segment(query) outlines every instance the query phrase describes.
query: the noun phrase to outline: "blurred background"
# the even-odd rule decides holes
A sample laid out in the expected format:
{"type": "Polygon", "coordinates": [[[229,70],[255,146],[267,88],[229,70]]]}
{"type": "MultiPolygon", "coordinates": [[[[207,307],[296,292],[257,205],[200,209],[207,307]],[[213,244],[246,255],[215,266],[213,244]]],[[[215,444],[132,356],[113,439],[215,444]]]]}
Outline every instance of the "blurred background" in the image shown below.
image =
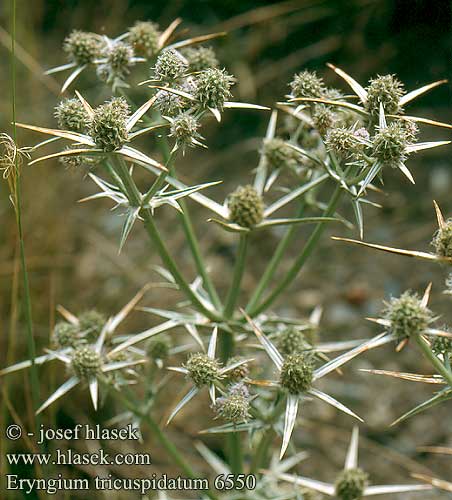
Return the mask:
{"type": "MultiPolygon", "coordinates": [[[[409,90],[452,75],[451,2],[444,0],[371,0],[258,2],[250,0],[200,1],[96,0],[17,0],[17,121],[54,127],[53,108],[58,101],[62,75],[44,76],[44,70],[65,63],[60,45],[73,28],[118,36],[137,20],[153,20],[164,28],[176,17],[184,18],[183,28],[191,35],[227,30],[228,35],[211,43],[225,67],[239,79],[234,91],[234,99],[271,106],[284,97],[293,74],[303,69],[316,69],[328,83],[348,90],[325,65],[328,61],[340,66],[362,83],[377,74],[396,73],[409,90]]],[[[108,315],[116,313],[146,281],[157,279],[151,267],[158,262],[137,225],[121,255],[117,251],[122,219],[109,211],[109,201],[78,205],[77,200],[95,192],[81,172],[64,169],[58,162],[48,162],[23,170],[23,219],[38,352],[47,345],[59,303],[75,313],[94,307],[108,315]]],[[[362,374],[357,368],[377,368],[428,373],[429,368],[413,348],[397,356],[389,347],[355,360],[340,379],[332,377],[325,387],[366,419],[361,456],[375,483],[403,482],[413,470],[452,479],[452,457],[428,455],[417,450],[422,445],[452,446],[450,419],[451,405],[446,403],[395,428],[387,427],[397,416],[431,396],[431,387],[362,374]]],[[[362,338],[379,332],[363,318],[379,313],[382,299],[410,288],[422,292],[429,281],[435,282],[431,303],[435,312],[442,314],[445,323],[452,321],[449,298],[441,293],[447,270],[428,263],[410,261],[329,241],[328,233],[356,237],[357,233],[334,227],[327,232],[318,252],[277,307],[291,315],[306,317],[318,303],[324,307],[321,329],[322,339],[362,338]]],[[[432,202],[436,198],[446,216],[452,213],[450,146],[425,152],[410,161],[417,185],[410,185],[397,173],[385,177],[385,192],[376,199],[384,209],[365,209],[365,240],[394,246],[427,251],[436,225],[432,202]]],[[[225,179],[211,194],[219,201],[239,183],[250,181],[269,115],[238,110],[225,113],[221,124],[213,124],[202,131],[210,150],[190,150],[178,163],[179,174],[188,183],[225,179]]],[[[17,234],[6,182],[0,183],[0,367],[26,357],[23,307],[18,298],[20,286],[17,234]]],[[[307,422],[296,433],[297,449],[309,449],[312,458],[300,469],[304,474],[329,481],[341,465],[349,436],[351,422],[319,403],[308,405],[302,413],[307,422]]],[[[236,239],[214,227],[206,226],[208,214],[193,205],[194,218],[214,278],[224,293],[228,280],[236,239]]],[[[9,75],[10,11],[3,1],[0,16],[0,131],[11,133],[11,107],[9,75]]],[[[189,443],[210,420],[209,411],[199,417],[199,406],[191,405],[169,430],[172,438],[180,442],[200,470],[210,471],[189,443]]],[[[85,394],[80,391],[51,410],[46,418],[58,425],[68,425],[74,421],[102,422],[110,415],[92,413],[85,394]]],[[[422,97],[410,107],[409,114],[451,122],[451,84],[447,84],[422,97]]],[[[174,231],[175,212],[163,208],[158,217],[172,251],[192,279],[194,275],[182,232],[174,231]]],[[[279,238],[277,233],[254,241],[256,252],[245,274],[245,293],[256,283],[279,238]]],[[[9,404],[25,419],[29,408],[26,377],[20,374],[8,379],[9,404]]],[[[90,101],[97,104],[108,98],[88,75],[75,85],[90,101]]],[[[140,331],[152,325],[153,317],[137,312],[129,320],[123,331],[140,331]]],[[[144,302],[155,307],[169,307],[177,297],[150,290],[144,302]]],[[[41,370],[43,394],[49,394],[59,379],[53,368],[41,370]]],[[[450,130],[426,129],[421,136],[427,140],[450,139],[450,130]]],[[[292,259],[311,230],[303,225],[292,251],[292,259]]],[[[155,453],[157,470],[172,470],[164,455],[155,453]]],[[[20,131],[20,146],[36,143],[40,138],[20,131]]],[[[148,69],[141,66],[131,77],[136,82],[146,79],[148,69]]],[[[156,449],[151,437],[146,435],[142,449],[156,449]]],[[[412,498],[444,498],[437,492],[412,498]]],[[[3,405],[3,424],[11,419],[3,405]]],[[[350,207],[343,207],[343,215],[351,217],[350,207]]],[[[80,470],[76,474],[93,474],[92,470],[80,470]]],[[[215,440],[205,441],[215,449],[215,440]]]]}

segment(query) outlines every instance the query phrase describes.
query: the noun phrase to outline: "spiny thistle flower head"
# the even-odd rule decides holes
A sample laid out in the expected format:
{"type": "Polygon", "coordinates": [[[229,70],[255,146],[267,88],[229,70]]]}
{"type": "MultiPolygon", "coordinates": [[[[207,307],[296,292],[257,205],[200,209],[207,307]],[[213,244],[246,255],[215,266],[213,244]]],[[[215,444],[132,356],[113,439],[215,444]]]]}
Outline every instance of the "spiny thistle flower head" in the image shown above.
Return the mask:
{"type": "Polygon", "coordinates": [[[325,143],[327,150],[335,154],[341,158],[347,158],[363,149],[363,145],[360,141],[360,138],[351,129],[344,127],[337,127],[329,130],[326,136],[325,143]]]}
{"type": "Polygon", "coordinates": [[[264,206],[262,198],[252,185],[247,185],[243,186],[239,186],[234,192],[229,195],[227,203],[228,205],[230,220],[243,227],[250,228],[261,222],[263,218],[264,206]]]}
{"type": "Polygon", "coordinates": [[[245,382],[241,381],[233,384],[229,386],[228,390],[228,394],[233,395],[239,395],[249,399],[250,395],[248,387],[245,382]]]}
{"type": "Polygon", "coordinates": [[[386,114],[396,114],[401,113],[402,109],[399,103],[400,99],[405,93],[403,85],[395,76],[396,75],[388,75],[378,76],[375,78],[370,80],[369,86],[367,88],[367,99],[365,107],[368,112],[373,115],[378,115],[380,111],[380,103],[382,104],[386,114]]]}
{"type": "Polygon", "coordinates": [[[130,44],[118,41],[110,46],[107,53],[107,64],[115,75],[122,76],[129,74],[129,69],[134,63],[134,52],[133,48],[130,44]]]}
{"type": "Polygon", "coordinates": [[[278,334],[276,343],[279,351],[284,355],[288,355],[300,353],[310,349],[311,347],[305,336],[303,332],[293,326],[289,326],[280,332],[278,334]]]}
{"type": "Polygon", "coordinates": [[[186,362],[185,367],[189,371],[189,376],[197,387],[201,387],[207,385],[209,385],[222,378],[220,371],[220,364],[216,359],[212,359],[204,353],[195,353],[190,356],[186,362]]]}
{"type": "Polygon", "coordinates": [[[96,59],[101,56],[101,52],[104,44],[98,34],[74,30],[65,38],[63,45],[63,50],[67,53],[70,60],[81,66],[87,64],[91,63],[96,59]]]}
{"type": "Polygon", "coordinates": [[[340,474],[335,483],[336,493],[337,497],[341,500],[360,500],[363,496],[365,489],[368,485],[368,474],[358,467],[353,469],[346,469],[340,474]]]}
{"type": "Polygon", "coordinates": [[[280,385],[290,393],[296,395],[301,394],[309,390],[311,387],[313,379],[313,364],[311,356],[300,353],[287,355],[284,361],[281,369],[280,378],[280,385]]]}
{"type": "Polygon", "coordinates": [[[57,120],[58,125],[60,129],[81,133],[85,132],[89,123],[89,117],[83,105],[79,99],[75,98],[62,99],[55,108],[54,116],[57,120]]]}
{"type": "Polygon", "coordinates": [[[97,107],[94,111],[94,115],[91,120],[90,125],[90,134],[97,146],[104,151],[109,152],[119,149],[128,141],[128,132],[126,126],[126,121],[128,114],[128,105],[124,98],[114,98],[110,101],[97,107]]]}
{"type": "Polygon", "coordinates": [[[210,68],[203,71],[196,76],[196,82],[195,97],[203,108],[213,108],[221,111],[227,98],[228,98],[232,95],[230,90],[236,79],[231,75],[227,73],[225,69],[210,68]]]}
{"type": "Polygon", "coordinates": [[[296,151],[292,148],[283,139],[275,137],[277,138],[265,139],[263,142],[263,147],[262,151],[266,158],[270,166],[274,169],[281,169],[285,168],[290,169],[295,169],[299,162],[299,156],[296,151]]]}
{"type": "Polygon", "coordinates": [[[437,255],[444,257],[452,257],[452,219],[448,219],[445,223],[443,227],[440,227],[434,236],[432,243],[435,249],[437,255]]]}
{"type": "Polygon", "coordinates": [[[403,163],[406,158],[406,148],[410,142],[409,137],[404,126],[397,122],[394,122],[389,124],[386,128],[380,129],[374,137],[372,142],[373,156],[384,164],[396,167],[398,164],[403,163]]]}
{"type": "Polygon", "coordinates": [[[450,338],[440,336],[436,336],[431,339],[431,345],[432,351],[436,354],[441,354],[450,358],[452,358],[452,339],[450,338]]]}
{"type": "Polygon", "coordinates": [[[181,113],[175,117],[172,121],[170,129],[170,135],[175,138],[178,144],[185,145],[192,145],[192,139],[196,139],[200,137],[198,130],[200,127],[200,123],[195,117],[188,113],[181,113]]]}
{"type": "Polygon", "coordinates": [[[152,360],[165,360],[169,355],[171,346],[167,338],[161,337],[150,341],[147,347],[147,351],[148,357],[152,360]]]}
{"type": "Polygon", "coordinates": [[[249,400],[241,395],[228,395],[226,396],[217,398],[214,407],[215,414],[220,417],[229,422],[236,423],[246,422],[249,417],[249,400]]]}
{"type": "Polygon", "coordinates": [[[337,120],[337,114],[329,107],[323,104],[316,104],[313,108],[312,115],[312,119],[315,127],[321,136],[325,136],[327,133],[334,125],[337,120]]]}
{"type": "Polygon", "coordinates": [[[76,347],[72,355],[71,367],[75,375],[82,380],[86,381],[98,375],[102,364],[101,356],[92,348],[87,346],[76,347]]]}
{"type": "Polygon", "coordinates": [[[423,306],[421,300],[417,294],[406,290],[400,297],[391,299],[384,309],[384,318],[391,323],[390,329],[392,333],[396,335],[399,340],[415,335],[421,335],[433,320],[432,312],[428,308],[423,306]]]}
{"type": "Polygon", "coordinates": [[[216,68],[219,66],[219,62],[217,58],[214,50],[210,47],[200,47],[194,48],[190,47],[183,51],[183,56],[187,59],[190,72],[197,72],[205,70],[209,68],[216,68]]]}
{"type": "Polygon", "coordinates": [[[291,89],[291,95],[296,98],[316,98],[323,97],[327,89],[322,78],[318,76],[316,72],[312,71],[305,70],[295,75],[292,81],[289,85],[291,89]]]}
{"type": "Polygon", "coordinates": [[[172,82],[182,77],[187,72],[188,64],[178,51],[171,49],[164,49],[158,57],[154,68],[154,72],[157,79],[166,82],[172,82]]]}
{"type": "Polygon", "coordinates": [[[161,91],[158,92],[155,104],[161,115],[166,116],[173,117],[181,113],[184,105],[184,101],[182,97],[176,94],[169,92],[161,91]]]}
{"type": "Polygon", "coordinates": [[[80,330],[84,332],[94,338],[96,338],[101,332],[106,323],[106,319],[105,315],[94,309],[93,309],[82,312],[78,317],[80,330]]]}
{"type": "MultiPolygon", "coordinates": [[[[228,381],[233,382],[238,382],[242,380],[248,376],[249,372],[249,368],[247,363],[246,363],[229,370],[226,374],[228,381]]],[[[229,359],[228,364],[231,365],[243,360],[240,356],[236,356],[229,359]]],[[[235,384],[238,385],[240,384],[235,384]]]]}
{"type": "Polygon", "coordinates": [[[159,41],[160,33],[158,25],[156,23],[149,21],[137,21],[128,31],[128,41],[134,49],[136,54],[150,58],[156,55],[159,49],[159,41]]]}
{"type": "Polygon", "coordinates": [[[80,345],[84,343],[83,339],[80,335],[80,330],[78,326],[74,324],[69,323],[65,321],[61,321],[55,324],[53,331],[52,340],[56,347],[59,348],[75,347],[80,345]]]}

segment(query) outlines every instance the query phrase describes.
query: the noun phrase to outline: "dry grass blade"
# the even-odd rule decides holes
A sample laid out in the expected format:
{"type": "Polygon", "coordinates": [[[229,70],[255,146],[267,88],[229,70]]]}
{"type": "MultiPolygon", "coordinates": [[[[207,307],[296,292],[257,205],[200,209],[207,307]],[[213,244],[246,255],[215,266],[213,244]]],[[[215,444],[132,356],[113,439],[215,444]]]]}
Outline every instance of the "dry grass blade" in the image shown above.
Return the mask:
{"type": "Polygon", "coordinates": [[[451,264],[452,262],[452,258],[448,257],[439,256],[434,254],[424,252],[407,250],[390,247],[382,245],[368,243],[363,241],[340,237],[333,236],[332,239],[336,241],[340,241],[354,244],[363,246],[390,253],[412,257],[426,260],[444,262],[451,264]]]}
{"type": "Polygon", "coordinates": [[[165,30],[160,36],[159,39],[158,44],[160,49],[162,49],[173,34],[177,28],[182,22],[182,18],[176,18],[165,30]]]}
{"type": "Polygon", "coordinates": [[[226,31],[221,32],[213,33],[205,35],[196,36],[179,42],[173,43],[167,47],[170,48],[178,49],[196,44],[201,43],[214,39],[228,35],[226,31]]]}
{"type": "Polygon", "coordinates": [[[380,375],[383,375],[401,379],[410,381],[427,383],[430,384],[437,384],[442,385],[447,384],[442,377],[436,375],[428,376],[413,373],[399,372],[392,371],[388,370],[370,369],[360,369],[362,372],[380,375]]]}
{"type": "Polygon", "coordinates": [[[344,71],[330,63],[327,63],[327,66],[331,69],[343,79],[344,79],[356,94],[359,98],[363,104],[367,102],[367,91],[353,78],[344,71]]]}
{"type": "Polygon", "coordinates": [[[412,476],[413,478],[418,479],[427,483],[432,486],[440,489],[444,491],[452,492],[452,483],[449,482],[441,479],[426,475],[417,473],[413,473],[412,476]]]}

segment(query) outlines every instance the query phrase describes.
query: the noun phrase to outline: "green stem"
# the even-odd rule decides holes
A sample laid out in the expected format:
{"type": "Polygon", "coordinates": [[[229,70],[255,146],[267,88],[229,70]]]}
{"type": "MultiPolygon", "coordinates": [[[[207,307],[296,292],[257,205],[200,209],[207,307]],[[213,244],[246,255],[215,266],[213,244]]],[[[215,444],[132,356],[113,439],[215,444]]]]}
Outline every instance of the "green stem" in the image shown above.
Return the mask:
{"type": "MultiPolygon", "coordinates": [[[[247,313],[256,307],[274,275],[285,252],[295,235],[297,229],[296,225],[292,225],[287,229],[285,234],[279,243],[256,288],[246,308],[247,313]]],[[[300,204],[296,217],[298,218],[302,216],[304,207],[304,204],[300,204]]]]}
{"type": "Polygon", "coordinates": [[[243,455],[242,450],[240,432],[234,432],[228,434],[228,442],[230,461],[230,466],[232,474],[241,474],[243,471],[243,455]]]}
{"type": "Polygon", "coordinates": [[[241,283],[245,267],[245,264],[249,240],[249,233],[244,234],[240,235],[239,245],[236,260],[233,277],[226,300],[223,315],[224,313],[225,318],[231,318],[239,296],[241,283]]]}
{"type": "Polygon", "coordinates": [[[273,441],[276,434],[272,426],[264,431],[264,433],[259,443],[255,453],[252,460],[250,468],[250,474],[256,474],[265,462],[268,454],[268,450],[273,441]]]}
{"type": "MultiPolygon", "coordinates": [[[[217,309],[221,309],[221,302],[214,285],[207,271],[200,249],[199,243],[194,231],[193,224],[185,200],[180,200],[179,203],[182,209],[182,213],[179,213],[179,217],[182,223],[184,232],[188,242],[195,264],[197,271],[201,277],[207,292],[214,305],[217,309]]],[[[170,172],[173,178],[177,179],[177,174],[174,168],[170,168],[170,172]]]]}
{"type": "MultiPolygon", "coordinates": [[[[169,253],[165,244],[161,237],[149,210],[142,210],[142,215],[146,231],[153,242],[164,264],[168,269],[174,278],[180,289],[186,296],[197,310],[213,321],[217,321],[222,318],[215,312],[208,309],[204,305],[193,291],[188,283],[183,276],[174,260],[169,253]]],[[[141,196],[125,164],[124,160],[116,155],[112,155],[115,164],[117,168],[117,172],[125,186],[130,203],[134,206],[140,206],[141,202],[141,196]]]]}
{"type": "Polygon", "coordinates": [[[423,354],[430,362],[433,366],[449,385],[452,389],[452,374],[437,357],[431,350],[427,342],[419,335],[414,335],[414,339],[417,344],[421,350],[423,354]]]}
{"type": "MultiPolygon", "coordinates": [[[[35,411],[38,407],[40,397],[38,371],[35,363],[36,349],[33,331],[33,325],[31,301],[30,286],[26,261],[21,209],[22,209],[22,197],[21,174],[18,155],[16,153],[14,168],[14,205],[18,234],[21,269],[22,273],[25,312],[26,322],[26,331],[28,354],[31,361],[31,370],[30,375],[32,402],[35,411]]],[[[15,49],[16,27],[16,0],[11,0],[11,76],[13,139],[16,146],[17,144],[16,111],[16,60],[15,49]]],[[[34,422],[35,429],[38,429],[40,424],[40,416],[34,415],[34,422]]]]}
{"type": "Polygon", "coordinates": [[[156,247],[163,262],[170,272],[181,290],[192,303],[197,310],[213,321],[220,321],[222,318],[217,313],[206,308],[190,287],[182,275],[177,265],[169,253],[149,212],[145,211],[142,216],[143,216],[145,229],[156,247]]]}
{"type": "MultiPolygon", "coordinates": [[[[249,310],[249,315],[254,316],[267,309],[294,280],[297,276],[306,261],[316,246],[326,226],[326,222],[319,222],[316,226],[309,239],[304,247],[302,252],[276,288],[273,290],[261,304],[249,310]]],[[[324,217],[328,217],[334,214],[336,208],[342,194],[342,190],[340,185],[337,186],[328,205],[323,215],[324,217]]]]}
{"type": "MultiPolygon", "coordinates": [[[[126,397],[124,393],[113,387],[106,381],[99,379],[105,387],[114,392],[116,398],[126,407],[138,417],[147,424],[150,429],[161,444],[164,447],[168,454],[181,469],[187,477],[194,478],[199,478],[199,474],[197,474],[185,460],[177,448],[167,437],[162,431],[159,426],[149,414],[140,410],[135,404],[126,397]]],[[[213,500],[217,500],[217,497],[211,492],[207,490],[206,495],[213,500]]]]}

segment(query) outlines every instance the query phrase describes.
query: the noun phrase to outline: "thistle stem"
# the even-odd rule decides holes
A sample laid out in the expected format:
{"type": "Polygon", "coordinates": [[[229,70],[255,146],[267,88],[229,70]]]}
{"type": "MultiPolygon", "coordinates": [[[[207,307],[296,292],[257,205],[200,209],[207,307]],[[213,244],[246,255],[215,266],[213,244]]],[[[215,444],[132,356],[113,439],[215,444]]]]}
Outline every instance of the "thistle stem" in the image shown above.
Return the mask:
{"type": "MultiPolygon", "coordinates": [[[[216,308],[221,309],[221,302],[214,285],[207,271],[200,249],[199,243],[195,233],[190,214],[185,200],[180,200],[179,203],[183,212],[178,214],[183,226],[183,229],[188,242],[197,271],[201,277],[207,292],[211,300],[216,308]]],[[[170,172],[173,177],[177,180],[177,175],[175,169],[171,167],[170,172]]]]}
{"type": "Polygon", "coordinates": [[[237,302],[240,291],[240,287],[245,267],[245,262],[248,248],[249,238],[248,232],[244,234],[240,235],[239,245],[236,260],[233,277],[226,300],[223,315],[224,313],[225,318],[230,318],[232,315],[237,302]]]}
{"type": "MultiPolygon", "coordinates": [[[[143,219],[145,228],[150,238],[154,244],[164,264],[168,269],[181,290],[191,302],[197,310],[213,321],[222,319],[217,313],[206,308],[192,289],[181,273],[176,263],[169,253],[165,244],[161,237],[149,210],[143,210],[141,215],[143,219]]],[[[123,159],[115,155],[113,156],[117,171],[124,185],[131,204],[137,207],[141,205],[141,196],[127,168],[123,159]]]]}
{"type": "MultiPolygon", "coordinates": [[[[275,289],[267,297],[261,304],[249,310],[248,314],[252,317],[269,308],[279,296],[295,279],[316,246],[326,226],[326,222],[319,222],[312,233],[303,250],[292,266],[275,289]]],[[[341,197],[342,193],[342,188],[338,184],[331,198],[328,206],[324,212],[323,216],[326,217],[333,215],[341,197]]]]}
{"type": "Polygon", "coordinates": [[[425,358],[427,358],[432,365],[452,388],[452,372],[450,372],[431,350],[427,342],[423,339],[421,335],[418,334],[413,336],[416,343],[419,347],[423,354],[425,358]]]}
{"type": "MultiPolygon", "coordinates": [[[[296,232],[296,226],[292,224],[286,231],[284,236],[279,243],[256,288],[246,308],[246,312],[253,310],[259,302],[263,294],[274,275],[285,252],[292,240],[296,232]]],[[[301,217],[303,213],[304,205],[301,203],[296,216],[297,218],[301,217]]]]}
{"type": "MultiPolygon", "coordinates": [[[[199,474],[197,474],[185,460],[177,448],[167,437],[153,418],[147,413],[139,409],[137,405],[126,397],[124,393],[113,387],[105,381],[100,379],[100,380],[109,390],[114,392],[116,398],[126,407],[139,418],[146,423],[155,436],[168,453],[168,454],[187,476],[191,478],[199,478],[199,474]]],[[[217,500],[217,497],[211,492],[207,490],[206,495],[213,500],[217,500]]]]}
{"type": "MultiPolygon", "coordinates": [[[[31,366],[30,379],[32,402],[34,411],[38,408],[40,395],[38,371],[35,363],[36,351],[36,347],[34,338],[30,286],[26,260],[24,238],[22,220],[22,192],[21,171],[19,163],[19,157],[16,153],[14,164],[14,179],[12,183],[15,215],[18,234],[20,260],[23,284],[24,305],[26,324],[26,335],[28,354],[31,361],[31,366]]],[[[16,0],[11,0],[11,93],[13,133],[13,139],[16,146],[17,144],[16,107],[16,61],[15,48],[16,26],[16,0]]],[[[40,417],[33,411],[34,425],[35,429],[38,429],[40,424],[40,417]]]]}

